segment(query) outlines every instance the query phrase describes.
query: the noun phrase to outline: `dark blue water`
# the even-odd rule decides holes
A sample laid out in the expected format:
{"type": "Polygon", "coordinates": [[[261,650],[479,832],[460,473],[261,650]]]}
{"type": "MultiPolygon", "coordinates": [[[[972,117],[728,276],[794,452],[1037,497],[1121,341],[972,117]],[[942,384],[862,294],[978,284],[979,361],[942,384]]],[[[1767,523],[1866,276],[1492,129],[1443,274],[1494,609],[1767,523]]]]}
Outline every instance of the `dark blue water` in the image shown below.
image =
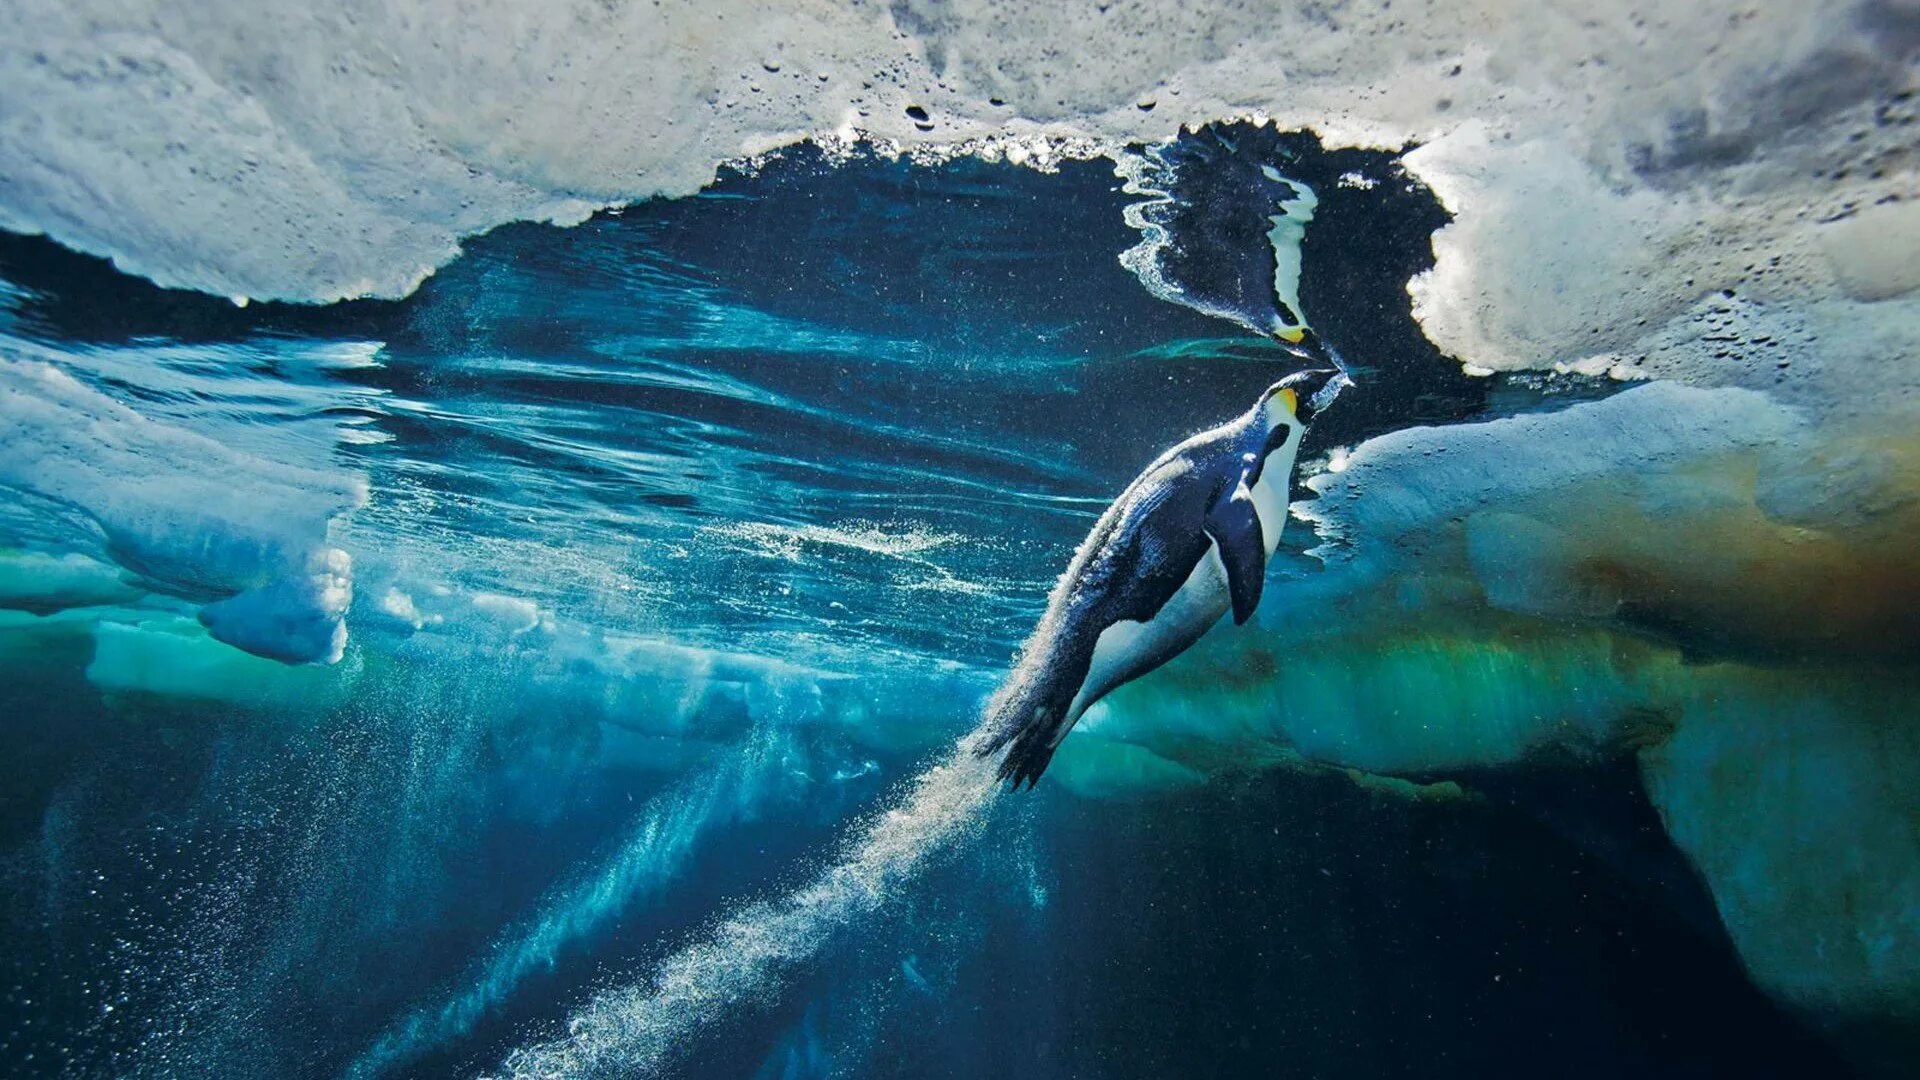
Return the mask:
{"type": "MultiPolygon", "coordinates": [[[[133,495],[106,477],[16,478],[3,523],[8,575],[51,574],[41,556],[90,559],[86,584],[0,612],[0,928],[6,946],[0,1056],[16,1076],[474,1076],[555,1035],[594,992],[631,986],[743,902],[782,895],[831,862],[848,827],[965,731],[1093,517],[1158,449],[1234,413],[1296,362],[1240,325],[1152,296],[1117,258],[1140,240],[1109,162],[1070,163],[1053,175],[965,160],[935,168],[869,158],[834,166],[801,151],[686,200],[636,206],[571,229],[510,225],[481,238],[405,302],[251,307],[157,289],[38,238],[0,238],[0,354],[13,372],[51,370],[180,439],[117,421],[74,428],[72,454],[119,448],[133,495]],[[194,614],[212,596],[271,586],[312,546],[351,555],[350,634],[337,664],[289,667],[213,639],[194,614]],[[256,560],[215,583],[205,567],[232,549],[256,560]],[[331,492],[357,484],[364,502],[336,512],[331,492]]],[[[1751,985],[1702,884],[1668,839],[1629,766],[1546,761],[1464,779],[1464,798],[1399,795],[1331,771],[1226,767],[1194,787],[1043,788],[997,802],[981,829],[929,858],[875,911],[794,953],[775,978],[676,1037],[664,1070],[681,1076],[1794,1075],[1845,1070],[1830,1044],[1751,985]]],[[[1545,407],[1537,384],[1466,379],[1417,334],[1404,292],[1445,213],[1382,153],[1323,154],[1310,138],[1241,132],[1234,137],[1321,195],[1302,256],[1300,306],[1353,368],[1360,387],[1312,433],[1311,455],[1398,428],[1545,407]]],[[[1196,203],[1186,262],[1258,260],[1226,179],[1217,216],[1196,203]]],[[[1308,573],[1304,528],[1287,537],[1289,573],[1308,573]]],[[[1569,383],[1557,403],[1606,393],[1569,383]]]]}

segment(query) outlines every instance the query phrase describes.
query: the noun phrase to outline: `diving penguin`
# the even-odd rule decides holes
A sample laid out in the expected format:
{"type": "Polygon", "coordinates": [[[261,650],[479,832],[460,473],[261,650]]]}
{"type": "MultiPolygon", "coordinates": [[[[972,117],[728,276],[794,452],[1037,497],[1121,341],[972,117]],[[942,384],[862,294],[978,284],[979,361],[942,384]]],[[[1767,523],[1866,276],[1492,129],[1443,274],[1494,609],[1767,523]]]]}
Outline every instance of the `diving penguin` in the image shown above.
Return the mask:
{"type": "Polygon", "coordinates": [[[1236,624],[1245,624],[1260,600],[1267,558],[1275,549],[1286,517],[1293,466],[1305,426],[1347,381],[1336,368],[1297,373],[1269,388],[1250,411],[1221,426],[1193,436],[1157,458],[1102,515],[1049,597],[1048,605],[1014,669],[990,700],[972,749],[980,757],[1006,750],[997,776],[1031,786],[1045,769],[1061,741],[1089,707],[1112,690],[1152,670],[1187,649],[1230,609],[1236,624]]]}

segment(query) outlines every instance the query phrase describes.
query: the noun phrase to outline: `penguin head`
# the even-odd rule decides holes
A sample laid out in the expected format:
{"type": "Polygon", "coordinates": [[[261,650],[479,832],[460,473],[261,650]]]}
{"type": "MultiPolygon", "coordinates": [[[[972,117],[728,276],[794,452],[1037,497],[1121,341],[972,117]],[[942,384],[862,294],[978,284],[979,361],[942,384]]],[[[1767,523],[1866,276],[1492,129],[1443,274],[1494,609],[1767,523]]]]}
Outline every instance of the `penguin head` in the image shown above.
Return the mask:
{"type": "Polygon", "coordinates": [[[1289,376],[1269,388],[1263,396],[1259,407],[1270,431],[1282,425],[1301,426],[1311,423],[1315,416],[1330,403],[1349,380],[1338,368],[1330,366],[1302,371],[1289,376]]]}
{"type": "Polygon", "coordinates": [[[1274,333],[1274,340],[1281,348],[1304,364],[1306,368],[1268,389],[1268,400],[1285,397],[1278,392],[1285,390],[1293,391],[1293,414],[1302,424],[1311,423],[1315,415],[1327,406],[1350,381],[1345,372],[1345,365],[1336,352],[1307,327],[1291,327],[1274,333]]]}

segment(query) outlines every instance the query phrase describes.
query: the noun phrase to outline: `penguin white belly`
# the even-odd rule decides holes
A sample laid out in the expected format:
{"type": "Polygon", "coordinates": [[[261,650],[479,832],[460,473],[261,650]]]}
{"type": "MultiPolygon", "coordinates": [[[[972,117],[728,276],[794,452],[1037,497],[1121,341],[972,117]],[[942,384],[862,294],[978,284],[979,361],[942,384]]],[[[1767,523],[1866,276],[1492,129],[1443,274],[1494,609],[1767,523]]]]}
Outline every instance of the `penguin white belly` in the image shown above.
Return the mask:
{"type": "Polygon", "coordinates": [[[1265,554],[1271,556],[1276,548],[1286,522],[1291,481],[1300,436],[1297,428],[1295,433],[1268,457],[1258,480],[1250,492],[1261,527],[1265,554]]]}
{"type": "Polygon", "coordinates": [[[1230,607],[1225,568],[1213,543],[1174,595],[1146,622],[1123,620],[1103,629],[1096,641],[1089,670],[1068,711],[1068,722],[1060,726],[1058,738],[1062,738],[1084,711],[1107,692],[1170,659],[1198,640],[1230,607]]]}
{"type": "MultiPolygon", "coordinates": [[[[1215,543],[1210,542],[1207,550],[1175,595],[1147,622],[1124,620],[1104,629],[1097,639],[1089,670],[1055,739],[1061,739],[1088,707],[1115,688],[1179,654],[1203,636],[1231,607],[1226,571],[1215,543]]],[[[1270,455],[1250,493],[1260,522],[1265,555],[1272,556],[1286,522],[1287,502],[1299,436],[1297,431],[1270,455]]]]}

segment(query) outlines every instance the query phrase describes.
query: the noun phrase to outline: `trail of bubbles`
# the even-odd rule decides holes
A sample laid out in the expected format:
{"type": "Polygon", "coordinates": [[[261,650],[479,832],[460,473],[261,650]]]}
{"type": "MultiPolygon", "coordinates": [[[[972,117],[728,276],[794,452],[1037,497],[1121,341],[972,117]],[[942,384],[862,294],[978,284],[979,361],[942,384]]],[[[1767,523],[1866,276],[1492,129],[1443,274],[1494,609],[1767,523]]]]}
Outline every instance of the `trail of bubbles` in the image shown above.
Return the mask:
{"type": "Polygon", "coordinates": [[[570,1018],[565,1036],[515,1050],[506,1060],[501,1075],[519,1080],[658,1074],[693,1035],[739,1005],[772,992],[792,970],[819,952],[836,934],[857,919],[875,912],[929,859],[977,831],[986,818],[983,811],[995,793],[992,762],[976,758],[962,747],[914,780],[896,806],[873,817],[836,862],[807,885],[780,899],[749,905],[723,922],[710,935],[663,961],[650,981],[600,993],[570,1018]]]}
{"type": "Polygon", "coordinates": [[[468,1033],[482,1017],[508,998],[528,975],[551,969],[564,948],[587,937],[678,876],[705,835],[716,827],[751,816],[769,792],[768,764],[779,757],[779,744],[762,739],[732,755],[715,769],[661,794],[648,803],[615,856],[597,871],[552,897],[536,918],[501,939],[467,988],[435,1006],[421,1007],[392,1029],[347,1070],[347,1076],[359,1080],[381,1075],[468,1033]]]}

